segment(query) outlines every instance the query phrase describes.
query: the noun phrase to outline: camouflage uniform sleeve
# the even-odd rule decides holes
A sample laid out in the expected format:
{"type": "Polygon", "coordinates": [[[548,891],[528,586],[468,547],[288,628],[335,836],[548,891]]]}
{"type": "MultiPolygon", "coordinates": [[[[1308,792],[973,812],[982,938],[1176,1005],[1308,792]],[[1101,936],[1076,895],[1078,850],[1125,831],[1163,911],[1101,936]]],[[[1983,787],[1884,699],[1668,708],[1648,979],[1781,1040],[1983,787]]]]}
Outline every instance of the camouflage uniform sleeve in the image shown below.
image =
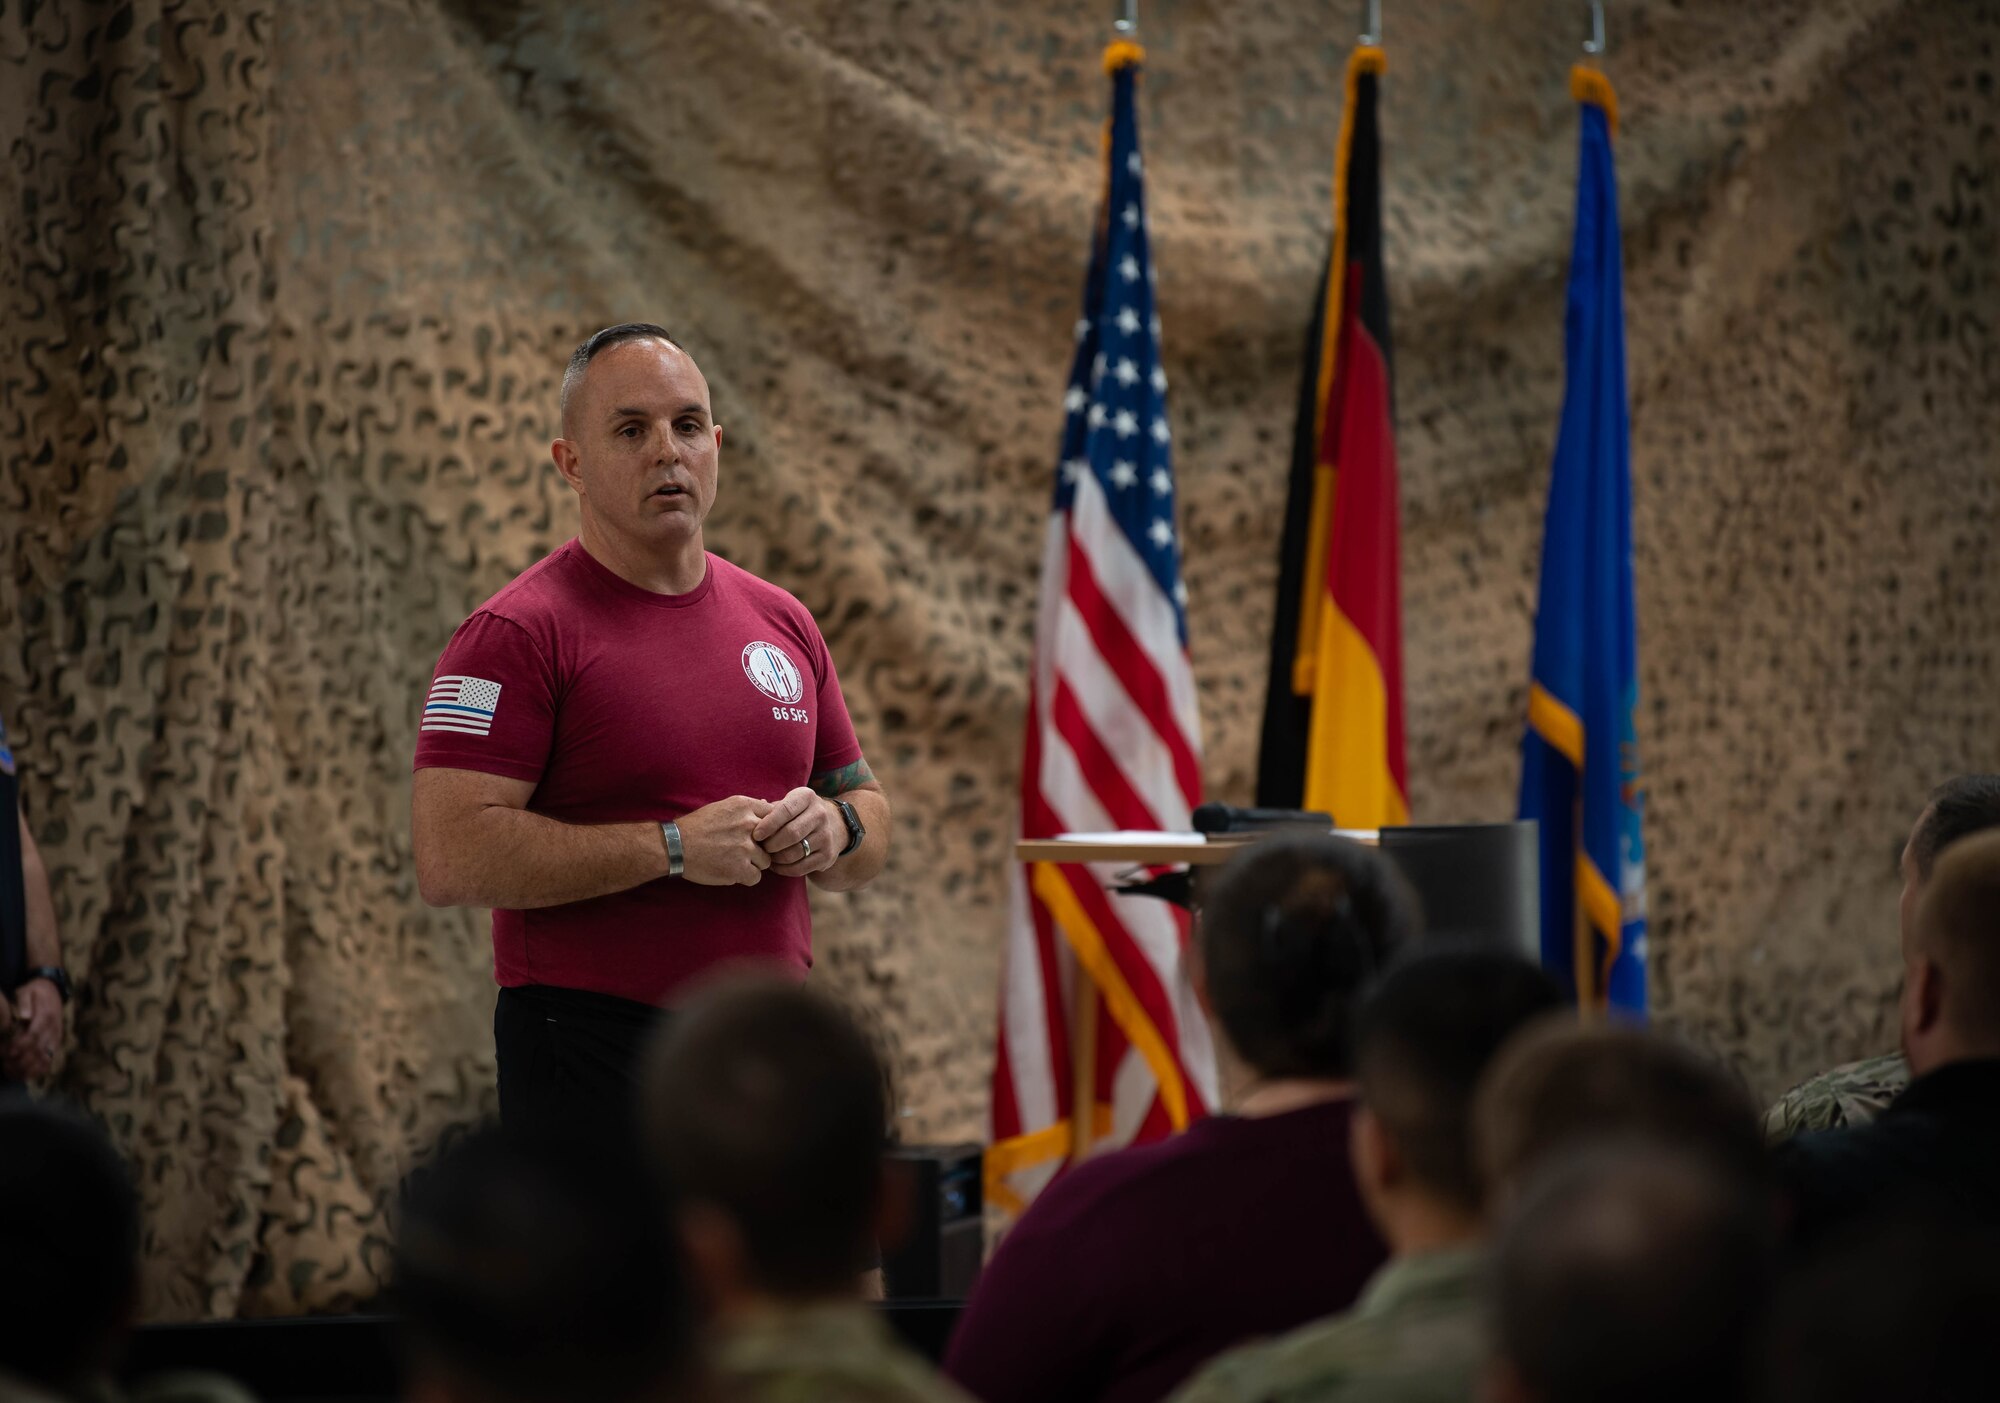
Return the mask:
{"type": "Polygon", "coordinates": [[[1246,1403],[1256,1397],[1261,1363],[1270,1352],[1265,1346],[1251,1345],[1229,1351],[1206,1364],[1170,1398],[1169,1403],[1246,1403]]]}
{"type": "Polygon", "coordinates": [[[140,1380],[125,1396],[128,1403],[257,1403],[255,1396],[231,1379],[220,1375],[193,1371],[153,1374],[140,1380]]]}
{"type": "Polygon", "coordinates": [[[778,1369],[751,1375],[725,1376],[725,1396],[743,1403],[974,1403],[964,1392],[926,1367],[911,1361],[883,1360],[837,1368],[778,1369]]]}
{"type": "Polygon", "coordinates": [[[1784,1094],[1765,1114],[1764,1131],[1767,1142],[1775,1145],[1807,1132],[1853,1127],[1873,1122],[1909,1082],[1908,1068],[1899,1052],[1843,1065],[1808,1079],[1784,1094]]]}

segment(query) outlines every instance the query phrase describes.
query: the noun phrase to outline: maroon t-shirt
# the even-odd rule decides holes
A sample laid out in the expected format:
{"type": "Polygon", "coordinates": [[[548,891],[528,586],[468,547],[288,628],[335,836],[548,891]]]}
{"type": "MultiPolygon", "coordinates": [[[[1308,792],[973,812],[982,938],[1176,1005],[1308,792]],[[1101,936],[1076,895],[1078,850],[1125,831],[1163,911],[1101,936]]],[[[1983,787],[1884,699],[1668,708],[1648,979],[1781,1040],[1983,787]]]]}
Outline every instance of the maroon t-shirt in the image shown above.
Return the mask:
{"type": "MultiPolygon", "coordinates": [[[[862,757],[829,653],[811,614],[790,594],[711,554],[702,584],[683,596],[656,595],[615,575],[572,540],[526,571],[465,620],[444,650],[425,702],[414,766],[465,769],[535,782],[531,811],[575,824],[671,819],[733,794],[775,800],[819,775],[862,757]]],[[[687,981],[720,962],[759,961],[802,978],[811,963],[807,882],[767,876],[756,887],[707,887],[668,877],[590,900],[533,910],[493,912],[495,975],[501,986],[546,984],[664,1005],[687,981]]]]}
{"type": "Polygon", "coordinates": [[[1348,1160],[1349,1104],[1342,1100],[1265,1118],[1214,1117],[1169,1140],[1086,1161],[1044,1190],[996,1252],[977,1284],[949,1349],[945,1373],[984,1403],[1143,1402],[1166,1397],[1201,1364],[1226,1348],[1345,1310],[1387,1253],[1364,1211],[1348,1160]]]}

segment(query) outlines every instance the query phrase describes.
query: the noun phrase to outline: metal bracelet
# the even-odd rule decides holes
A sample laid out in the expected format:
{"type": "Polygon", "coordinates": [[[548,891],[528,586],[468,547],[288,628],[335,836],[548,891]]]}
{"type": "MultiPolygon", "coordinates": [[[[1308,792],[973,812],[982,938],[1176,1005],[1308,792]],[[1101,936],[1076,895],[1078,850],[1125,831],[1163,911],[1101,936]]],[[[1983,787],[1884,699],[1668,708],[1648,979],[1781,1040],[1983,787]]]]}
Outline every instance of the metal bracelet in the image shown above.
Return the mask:
{"type": "Polygon", "coordinates": [[[684,851],[681,833],[675,821],[661,821],[660,827],[667,851],[669,862],[668,877],[680,877],[684,870],[684,851]]]}

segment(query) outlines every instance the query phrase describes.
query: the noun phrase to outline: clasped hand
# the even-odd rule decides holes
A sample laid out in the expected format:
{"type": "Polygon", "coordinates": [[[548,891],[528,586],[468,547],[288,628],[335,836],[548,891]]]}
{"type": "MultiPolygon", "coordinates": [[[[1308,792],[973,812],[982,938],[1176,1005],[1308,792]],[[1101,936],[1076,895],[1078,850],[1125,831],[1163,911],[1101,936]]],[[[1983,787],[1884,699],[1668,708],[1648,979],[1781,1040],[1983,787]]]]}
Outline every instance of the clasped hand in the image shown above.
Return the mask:
{"type": "Polygon", "coordinates": [[[17,1081],[44,1081],[51,1075],[62,1037],[63,1007],[56,987],[44,978],[25,982],[16,993],[16,1004],[11,1007],[0,997],[0,1072],[17,1081]]]}
{"type": "Polygon", "coordinates": [[[846,842],[846,828],[831,803],[803,785],[774,803],[738,795],[695,810],[678,820],[683,842],[683,877],[701,885],[756,885],[767,871],[780,876],[803,877],[832,868],[846,842]]]}

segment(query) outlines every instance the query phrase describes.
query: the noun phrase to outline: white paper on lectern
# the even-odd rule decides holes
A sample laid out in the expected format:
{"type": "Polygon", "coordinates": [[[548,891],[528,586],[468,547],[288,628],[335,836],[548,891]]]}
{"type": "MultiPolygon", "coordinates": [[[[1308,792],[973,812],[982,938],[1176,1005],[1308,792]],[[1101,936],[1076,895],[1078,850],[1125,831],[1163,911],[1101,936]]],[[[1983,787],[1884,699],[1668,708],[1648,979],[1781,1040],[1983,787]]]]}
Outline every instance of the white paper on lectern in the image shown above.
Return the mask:
{"type": "Polygon", "coordinates": [[[1067,832],[1056,835],[1057,841],[1074,841],[1135,846],[1174,846],[1207,842],[1206,835],[1196,832],[1165,832],[1142,830],[1122,830],[1098,832],[1067,832]]]}

